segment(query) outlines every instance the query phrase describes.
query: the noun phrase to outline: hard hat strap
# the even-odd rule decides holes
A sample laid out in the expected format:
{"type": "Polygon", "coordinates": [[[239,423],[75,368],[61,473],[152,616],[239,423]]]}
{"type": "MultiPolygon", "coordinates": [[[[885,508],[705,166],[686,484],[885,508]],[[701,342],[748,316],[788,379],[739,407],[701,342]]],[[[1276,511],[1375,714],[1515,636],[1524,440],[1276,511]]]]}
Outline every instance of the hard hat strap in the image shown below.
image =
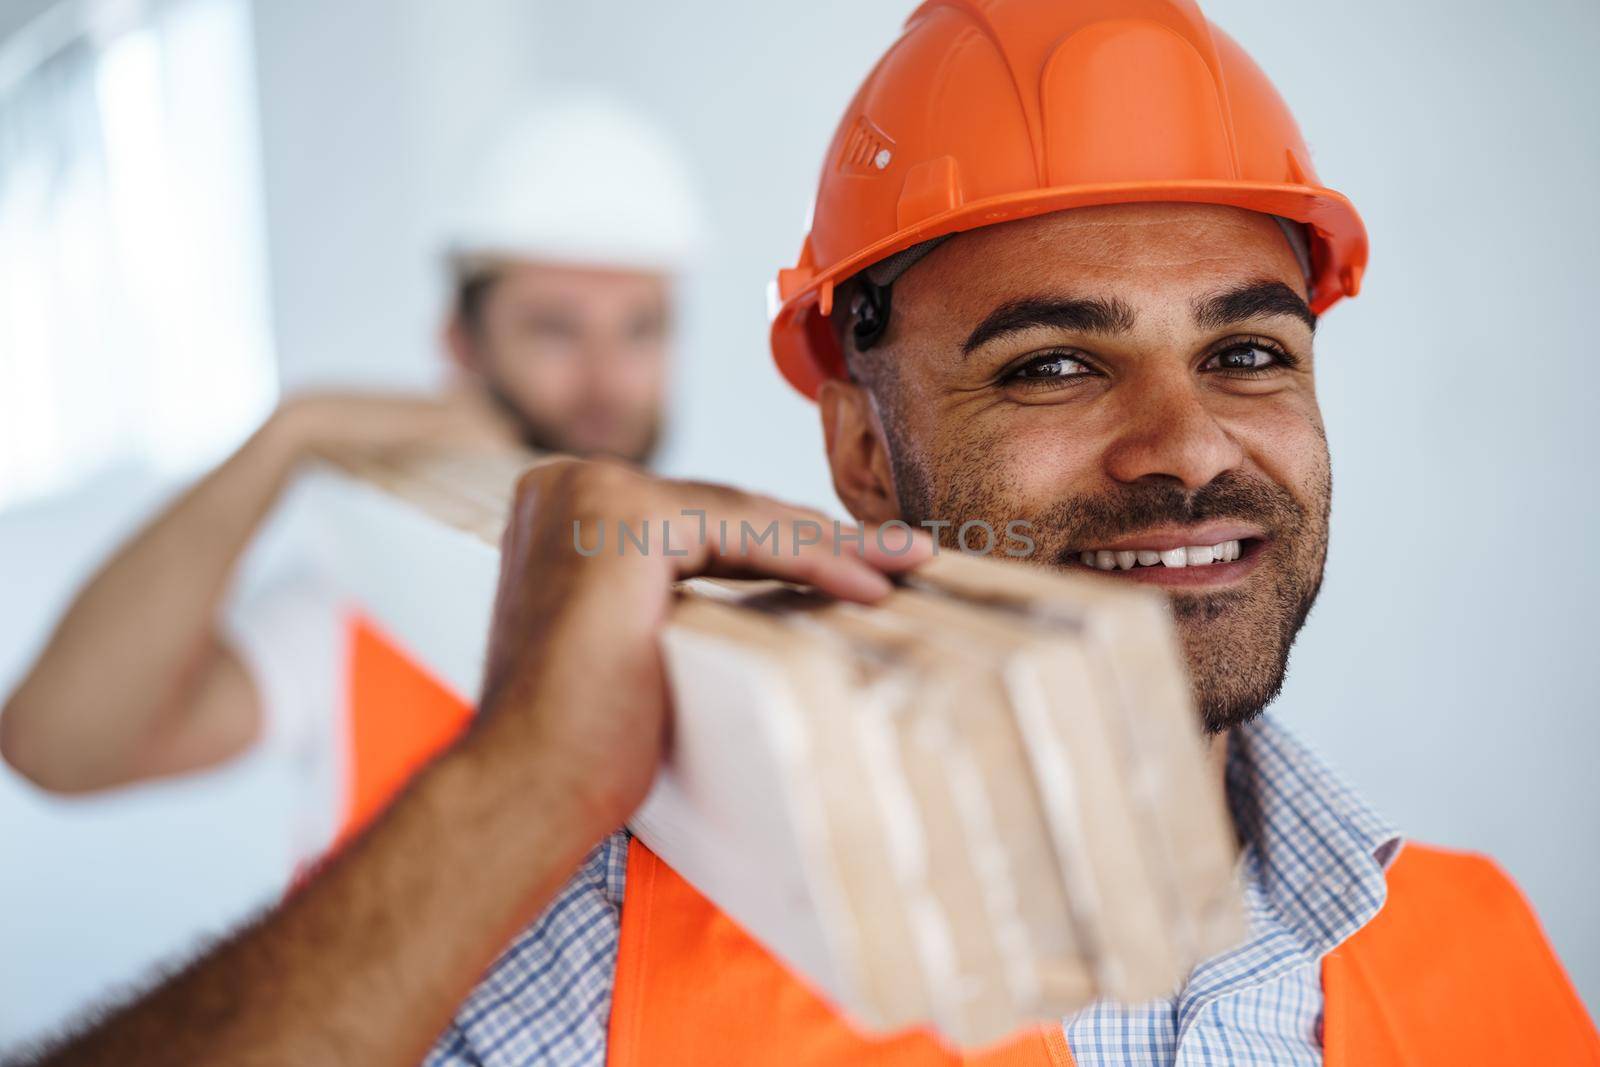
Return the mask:
{"type": "Polygon", "coordinates": [[[892,293],[892,284],[877,284],[864,274],[857,278],[850,304],[851,330],[853,342],[857,351],[866,351],[875,345],[882,337],[888,325],[892,293]]]}
{"type": "Polygon", "coordinates": [[[889,286],[914,265],[925,257],[941,244],[950,239],[955,234],[946,234],[919,243],[892,255],[866,268],[861,273],[874,284],[884,287],[889,286]]]}
{"type": "Polygon", "coordinates": [[[1306,225],[1282,216],[1272,215],[1284,234],[1295,256],[1305,278],[1310,299],[1314,299],[1314,274],[1310,250],[1310,243],[1306,225]]]}
{"type": "Polygon", "coordinates": [[[887,328],[891,309],[893,283],[910,268],[954,234],[947,234],[916,244],[866,268],[854,277],[854,291],[850,303],[852,337],[857,351],[866,351],[880,341],[887,328]]]}

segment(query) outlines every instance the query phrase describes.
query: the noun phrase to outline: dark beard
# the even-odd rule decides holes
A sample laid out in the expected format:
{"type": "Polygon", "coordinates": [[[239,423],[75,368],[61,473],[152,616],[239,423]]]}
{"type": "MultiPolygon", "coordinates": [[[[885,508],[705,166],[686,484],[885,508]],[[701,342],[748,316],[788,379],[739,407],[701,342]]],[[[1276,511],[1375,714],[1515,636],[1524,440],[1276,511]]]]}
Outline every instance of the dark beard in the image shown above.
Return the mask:
{"type": "MultiPolygon", "coordinates": [[[[493,376],[485,374],[484,381],[488,394],[498,409],[508,418],[521,445],[535,452],[545,454],[555,453],[578,454],[563,438],[559,430],[534,420],[511,399],[493,376]]],[[[652,422],[647,436],[640,447],[627,454],[618,454],[611,457],[647,467],[658,449],[662,433],[662,421],[657,419],[652,422]]]]}
{"type": "MultiPolygon", "coordinates": [[[[935,519],[955,523],[943,530],[948,548],[956,547],[950,535],[964,520],[981,519],[997,530],[1013,519],[1029,520],[1038,546],[1031,563],[1061,568],[1073,567],[1076,551],[1164,523],[1188,525],[1215,519],[1241,520],[1260,526],[1268,535],[1267,553],[1246,589],[1204,593],[1177,591],[1168,594],[1186,654],[1197,711],[1207,732],[1219,733],[1257,717],[1281,693],[1292,645],[1309,615],[1321,586],[1327,548],[1327,522],[1331,501],[1331,478],[1325,461],[1305,506],[1283,486],[1263,478],[1228,470],[1192,494],[1171,481],[1137,482],[1103,494],[1059,501],[1037,514],[1007,514],[1003,476],[981,461],[962,460],[953,478],[938,487],[923,469],[905,461],[907,453],[886,421],[902,518],[913,524],[935,519]],[[1240,628],[1249,637],[1228,642],[1216,638],[1240,628]]],[[[989,450],[980,446],[967,455],[980,457],[989,450]]],[[[1099,575],[1097,581],[1125,580],[1099,575]]]]}

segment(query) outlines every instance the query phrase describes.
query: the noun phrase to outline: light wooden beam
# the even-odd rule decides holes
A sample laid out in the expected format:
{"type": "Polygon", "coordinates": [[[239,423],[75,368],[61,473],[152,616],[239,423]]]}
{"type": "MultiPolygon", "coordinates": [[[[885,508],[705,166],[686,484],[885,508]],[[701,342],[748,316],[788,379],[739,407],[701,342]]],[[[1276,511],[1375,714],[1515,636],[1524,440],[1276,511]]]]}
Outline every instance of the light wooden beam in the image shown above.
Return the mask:
{"type": "MultiPolygon", "coordinates": [[[[649,798],[629,824],[641,840],[773,953],[869,1030],[932,1025],[958,1046],[985,1045],[1037,1020],[1058,1019],[1099,996],[1134,1001],[1170,994],[1195,963],[1244,936],[1233,841],[1216,774],[1209,770],[1180,652],[1161,593],[1043,568],[945,553],[909,577],[884,604],[865,608],[774,583],[686,582],[662,639],[675,706],[673,746],[649,798]]],[[[431,454],[330,456],[321,498],[331,517],[341,497],[379,492],[392,518],[366,511],[362,523],[429,523],[477,543],[479,570],[497,553],[515,481],[533,457],[431,454]]],[[[455,607],[451,626],[487,629],[490,603],[455,607]]],[[[412,564],[429,569],[451,553],[437,549],[412,564]]],[[[480,573],[468,585],[492,589],[480,573]]]]}

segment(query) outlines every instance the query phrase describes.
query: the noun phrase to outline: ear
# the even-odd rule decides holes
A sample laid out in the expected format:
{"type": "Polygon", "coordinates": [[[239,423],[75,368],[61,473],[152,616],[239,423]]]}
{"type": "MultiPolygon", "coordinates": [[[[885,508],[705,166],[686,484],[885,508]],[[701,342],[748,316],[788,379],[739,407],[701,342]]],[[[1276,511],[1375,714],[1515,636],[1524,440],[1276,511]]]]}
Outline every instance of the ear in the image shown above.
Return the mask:
{"type": "Polygon", "coordinates": [[[879,523],[901,518],[888,449],[876,408],[868,391],[859,384],[840,379],[830,379],[821,385],[817,399],[835,491],[853,517],[862,522],[879,523]]]}

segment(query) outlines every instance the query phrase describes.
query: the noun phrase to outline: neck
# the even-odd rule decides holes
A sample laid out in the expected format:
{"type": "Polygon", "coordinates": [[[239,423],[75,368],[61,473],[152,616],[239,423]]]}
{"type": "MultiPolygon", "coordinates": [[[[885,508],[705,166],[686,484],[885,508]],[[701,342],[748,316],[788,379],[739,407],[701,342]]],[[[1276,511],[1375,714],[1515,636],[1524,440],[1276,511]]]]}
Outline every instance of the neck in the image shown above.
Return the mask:
{"type": "MultiPolygon", "coordinates": [[[[1228,749],[1232,730],[1226,730],[1221,732],[1208,735],[1205,740],[1206,748],[1206,757],[1218,790],[1225,795],[1226,789],[1226,773],[1228,749]]],[[[1242,848],[1243,842],[1237,826],[1234,826],[1235,843],[1242,848]]]]}

